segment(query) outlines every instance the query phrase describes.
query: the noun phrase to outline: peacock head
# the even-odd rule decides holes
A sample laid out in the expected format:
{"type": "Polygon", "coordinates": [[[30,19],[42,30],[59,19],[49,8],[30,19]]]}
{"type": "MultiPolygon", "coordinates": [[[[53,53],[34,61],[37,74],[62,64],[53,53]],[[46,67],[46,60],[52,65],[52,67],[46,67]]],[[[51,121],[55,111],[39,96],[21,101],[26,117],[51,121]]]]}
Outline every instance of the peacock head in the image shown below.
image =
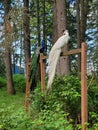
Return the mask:
{"type": "Polygon", "coordinates": [[[69,35],[68,30],[65,30],[63,33],[63,35],[69,35]]]}

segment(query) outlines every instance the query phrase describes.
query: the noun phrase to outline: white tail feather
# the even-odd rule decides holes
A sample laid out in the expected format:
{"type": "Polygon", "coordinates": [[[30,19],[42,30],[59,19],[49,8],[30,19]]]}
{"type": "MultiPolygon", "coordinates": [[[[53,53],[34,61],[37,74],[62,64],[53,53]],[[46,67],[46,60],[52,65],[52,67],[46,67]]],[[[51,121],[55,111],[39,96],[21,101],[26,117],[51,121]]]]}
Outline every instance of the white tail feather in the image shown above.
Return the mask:
{"type": "Polygon", "coordinates": [[[64,35],[60,37],[54,45],[51,50],[49,54],[49,60],[48,67],[49,65],[48,77],[49,79],[48,80],[47,89],[51,89],[51,87],[55,74],[56,70],[56,66],[60,56],[61,50],[64,45],[68,43],[69,39],[70,39],[68,31],[67,30],[62,34],[64,35]]]}
{"type": "Polygon", "coordinates": [[[49,56],[50,61],[49,61],[49,71],[48,72],[49,75],[48,75],[49,76],[48,85],[47,85],[47,89],[50,89],[55,75],[56,67],[61,52],[61,49],[58,50],[58,51],[55,50],[55,51],[52,51],[51,54],[49,56]],[[51,61],[51,58],[53,61],[51,61]],[[55,61],[53,62],[53,61],[55,61]]]}

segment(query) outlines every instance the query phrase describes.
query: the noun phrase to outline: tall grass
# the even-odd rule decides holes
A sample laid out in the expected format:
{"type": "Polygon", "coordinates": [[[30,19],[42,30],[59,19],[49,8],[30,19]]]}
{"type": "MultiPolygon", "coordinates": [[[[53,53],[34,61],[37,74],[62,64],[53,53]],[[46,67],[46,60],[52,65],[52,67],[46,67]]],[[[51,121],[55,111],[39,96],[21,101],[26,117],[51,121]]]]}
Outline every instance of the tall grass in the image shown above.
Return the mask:
{"type": "Polygon", "coordinates": [[[24,107],[24,105],[25,93],[16,92],[18,93],[15,95],[9,95],[6,90],[6,88],[1,88],[0,91],[0,108],[5,108],[6,106],[6,108],[12,105],[15,105],[15,109],[17,109],[21,107],[24,107]]]}

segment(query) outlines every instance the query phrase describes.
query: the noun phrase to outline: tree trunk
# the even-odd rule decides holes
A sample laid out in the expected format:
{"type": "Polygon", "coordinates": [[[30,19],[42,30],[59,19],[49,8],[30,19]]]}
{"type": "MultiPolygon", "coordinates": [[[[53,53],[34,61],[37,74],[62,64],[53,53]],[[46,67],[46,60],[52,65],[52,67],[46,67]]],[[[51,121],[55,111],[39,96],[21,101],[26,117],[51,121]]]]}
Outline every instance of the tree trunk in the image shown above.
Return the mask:
{"type": "Polygon", "coordinates": [[[30,27],[29,29],[30,23],[29,10],[29,0],[24,0],[24,45],[25,55],[25,59],[26,73],[26,75],[27,79],[30,74],[30,66],[28,71],[27,69],[28,69],[29,62],[31,61],[31,57],[30,44],[30,27]]]}
{"type": "Polygon", "coordinates": [[[7,90],[9,94],[15,94],[15,90],[13,86],[12,72],[11,59],[11,27],[10,22],[8,16],[8,12],[9,14],[10,8],[11,0],[7,1],[9,0],[5,0],[4,2],[5,16],[5,60],[6,70],[7,84],[7,90]]]}
{"type": "MultiPolygon", "coordinates": [[[[67,13],[65,11],[66,5],[65,0],[60,1],[62,0],[54,0],[54,9],[53,7],[54,11],[54,22],[53,20],[54,26],[54,41],[56,41],[59,37],[63,35],[63,32],[66,28],[67,15],[66,17],[67,13]]],[[[67,55],[66,57],[64,56],[62,57],[60,57],[60,59],[57,65],[57,74],[60,75],[66,74],[67,76],[69,73],[69,60],[67,55]]],[[[62,50],[63,52],[67,51],[67,44],[62,50]]]]}
{"type": "Polygon", "coordinates": [[[58,31],[57,26],[57,5],[56,0],[54,0],[53,7],[53,43],[55,43],[58,38],[58,32],[57,29],[58,31]]]}
{"type": "Polygon", "coordinates": [[[30,23],[29,10],[29,0],[24,0],[24,42],[25,56],[25,63],[27,67],[28,64],[31,60],[30,45],[30,28],[29,27],[30,23]]]}
{"type": "MultiPolygon", "coordinates": [[[[88,0],[80,0],[82,1],[78,0],[76,2],[77,18],[76,16],[77,20],[77,40],[78,48],[82,47],[81,46],[81,43],[85,41],[85,37],[86,25],[88,10],[88,0]]],[[[79,54],[78,59],[78,70],[80,73],[81,69],[81,57],[79,54]]]]}
{"type": "Polygon", "coordinates": [[[46,14],[45,5],[45,3],[46,5],[45,0],[43,0],[43,40],[45,44],[45,50],[47,53],[47,45],[46,34],[47,36],[46,31],[46,21],[45,17],[46,19],[46,14]]]}
{"type": "Polygon", "coordinates": [[[88,0],[82,0],[80,1],[81,7],[81,42],[84,42],[85,41],[85,37],[86,25],[87,18],[88,8],[88,0]]]}
{"type": "Polygon", "coordinates": [[[40,21],[39,8],[39,0],[37,0],[37,26],[38,38],[38,46],[40,46],[40,21]]]}
{"type": "MultiPolygon", "coordinates": [[[[76,8],[77,14],[76,18],[77,24],[77,45],[79,49],[81,46],[81,32],[80,19],[80,0],[76,0],[76,8]]],[[[78,72],[82,71],[81,70],[81,54],[78,54],[78,72]]]]}
{"type": "Polygon", "coordinates": [[[31,56],[30,45],[30,27],[29,29],[30,24],[29,9],[29,0],[24,0],[24,46],[25,56],[25,60],[26,74],[26,98],[25,103],[26,111],[28,111],[29,104],[29,100],[28,99],[30,95],[30,85],[31,87],[30,83],[29,78],[30,80],[30,65],[29,64],[31,60],[31,56]]]}

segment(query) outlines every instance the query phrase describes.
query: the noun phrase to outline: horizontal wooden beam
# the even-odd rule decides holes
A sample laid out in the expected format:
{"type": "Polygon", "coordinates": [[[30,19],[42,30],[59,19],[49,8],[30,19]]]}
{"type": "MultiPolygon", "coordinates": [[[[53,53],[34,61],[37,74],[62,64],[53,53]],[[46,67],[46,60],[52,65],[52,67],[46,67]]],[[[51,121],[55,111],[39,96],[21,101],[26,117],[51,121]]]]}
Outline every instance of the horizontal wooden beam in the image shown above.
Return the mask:
{"type": "Polygon", "coordinates": [[[66,51],[67,52],[62,52],[61,56],[65,56],[75,54],[81,53],[81,49],[72,49],[74,50],[66,51]]]}
{"type": "MultiPolygon", "coordinates": [[[[74,49],[69,51],[63,52],[62,51],[61,56],[65,56],[75,54],[81,53],[81,49],[74,49]]],[[[48,56],[43,56],[42,58],[43,60],[48,58],[48,56]]]]}
{"type": "Polygon", "coordinates": [[[48,56],[44,56],[44,54],[42,58],[44,61],[44,59],[48,59],[48,56]]]}

